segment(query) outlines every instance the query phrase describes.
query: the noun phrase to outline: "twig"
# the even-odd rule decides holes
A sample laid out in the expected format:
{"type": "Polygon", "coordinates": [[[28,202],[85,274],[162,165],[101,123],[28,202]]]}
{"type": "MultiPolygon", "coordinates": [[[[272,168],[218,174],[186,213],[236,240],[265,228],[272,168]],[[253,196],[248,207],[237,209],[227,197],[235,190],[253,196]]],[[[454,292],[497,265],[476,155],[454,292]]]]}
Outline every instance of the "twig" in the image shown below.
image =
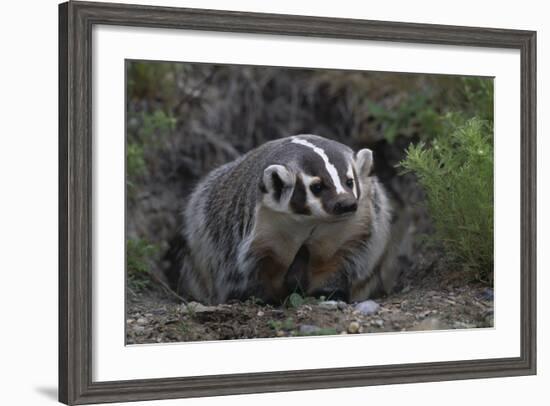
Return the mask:
{"type": "Polygon", "coordinates": [[[150,274],[151,278],[161,286],[165,291],[181,301],[182,302],[186,304],[188,303],[186,299],[185,299],[179,295],[172,289],[160,278],[152,272],[150,274]]]}

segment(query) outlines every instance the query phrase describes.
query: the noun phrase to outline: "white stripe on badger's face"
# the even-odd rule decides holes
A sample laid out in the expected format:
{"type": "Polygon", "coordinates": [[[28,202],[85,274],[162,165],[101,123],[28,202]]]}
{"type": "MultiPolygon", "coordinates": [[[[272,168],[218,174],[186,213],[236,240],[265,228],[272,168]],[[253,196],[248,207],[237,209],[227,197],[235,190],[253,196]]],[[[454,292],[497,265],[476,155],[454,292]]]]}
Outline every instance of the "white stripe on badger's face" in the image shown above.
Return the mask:
{"type": "Polygon", "coordinates": [[[351,164],[348,164],[348,169],[346,175],[348,180],[349,179],[353,179],[353,186],[352,191],[355,198],[357,198],[357,182],[355,178],[354,177],[353,168],[351,164]]]}
{"type": "Polygon", "coordinates": [[[310,148],[323,159],[326,169],[330,176],[332,181],[335,186],[336,192],[337,194],[346,193],[342,185],[339,177],[338,172],[334,165],[330,162],[324,150],[305,140],[295,137],[294,137],[291,142],[305,146],[310,148]]]}

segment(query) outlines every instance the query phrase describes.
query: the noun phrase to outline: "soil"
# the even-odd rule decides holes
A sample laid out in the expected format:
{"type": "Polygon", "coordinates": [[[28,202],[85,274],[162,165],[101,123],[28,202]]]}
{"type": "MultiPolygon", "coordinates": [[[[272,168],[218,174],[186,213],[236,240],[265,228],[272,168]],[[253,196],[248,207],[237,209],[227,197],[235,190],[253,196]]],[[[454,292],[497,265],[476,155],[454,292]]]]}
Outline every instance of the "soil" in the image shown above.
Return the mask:
{"type": "Polygon", "coordinates": [[[155,343],[300,336],[309,335],[323,335],[452,329],[484,328],[493,326],[493,290],[482,285],[473,283],[461,287],[450,285],[444,287],[433,286],[438,280],[432,276],[419,283],[408,285],[399,292],[364,304],[352,304],[336,301],[307,298],[297,305],[286,304],[277,307],[256,303],[251,300],[214,306],[204,306],[195,302],[182,304],[167,300],[166,295],[159,291],[129,298],[126,326],[127,344],[155,343]],[[373,312],[369,315],[361,312],[360,308],[367,308],[373,312]]]}

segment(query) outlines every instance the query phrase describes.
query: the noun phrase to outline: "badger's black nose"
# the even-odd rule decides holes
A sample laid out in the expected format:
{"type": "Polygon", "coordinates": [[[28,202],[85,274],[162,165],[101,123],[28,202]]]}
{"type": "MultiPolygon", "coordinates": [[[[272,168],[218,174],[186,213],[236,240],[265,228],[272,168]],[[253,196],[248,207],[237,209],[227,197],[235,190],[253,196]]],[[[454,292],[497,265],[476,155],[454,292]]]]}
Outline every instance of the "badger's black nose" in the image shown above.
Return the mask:
{"type": "Polygon", "coordinates": [[[334,207],[334,214],[338,215],[342,214],[355,212],[357,209],[357,202],[354,200],[350,199],[346,199],[337,202],[334,207]]]}

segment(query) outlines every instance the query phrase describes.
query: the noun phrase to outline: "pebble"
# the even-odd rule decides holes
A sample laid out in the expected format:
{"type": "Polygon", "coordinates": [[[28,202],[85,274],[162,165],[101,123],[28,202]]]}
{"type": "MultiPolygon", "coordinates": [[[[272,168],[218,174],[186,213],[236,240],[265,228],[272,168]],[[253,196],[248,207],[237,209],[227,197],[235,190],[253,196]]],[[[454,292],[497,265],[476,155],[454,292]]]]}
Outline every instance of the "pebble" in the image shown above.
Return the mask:
{"type": "Polygon", "coordinates": [[[285,332],[281,330],[278,330],[276,333],[277,337],[283,337],[285,336],[285,332]]]}
{"type": "Polygon", "coordinates": [[[145,328],[142,326],[135,326],[133,329],[133,331],[137,333],[141,333],[145,331],[145,328]]]}
{"type": "Polygon", "coordinates": [[[146,319],[142,317],[141,317],[137,319],[137,324],[142,325],[148,324],[147,323],[147,319],[146,319]]]}
{"type": "Polygon", "coordinates": [[[354,321],[350,323],[347,330],[350,334],[354,334],[359,333],[360,328],[360,324],[358,322],[354,321]]]}
{"type": "Polygon", "coordinates": [[[318,326],[305,324],[300,326],[299,331],[302,334],[314,334],[318,332],[319,332],[320,328],[318,326]]]}
{"type": "Polygon", "coordinates": [[[374,324],[378,326],[379,327],[383,327],[384,325],[384,321],[380,319],[376,319],[375,321],[374,319],[374,324]]]}
{"type": "Polygon", "coordinates": [[[366,300],[355,305],[355,310],[364,315],[369,315],[374,314],[378,312],[380,308],[379,304],[372,300],[366,300]]]}
{"type": "Polygon", "coordinates": [[[257,316],[260,317],[264,316],[264,312],[260,310],[260,311],[257,312],[257,316]]]}

